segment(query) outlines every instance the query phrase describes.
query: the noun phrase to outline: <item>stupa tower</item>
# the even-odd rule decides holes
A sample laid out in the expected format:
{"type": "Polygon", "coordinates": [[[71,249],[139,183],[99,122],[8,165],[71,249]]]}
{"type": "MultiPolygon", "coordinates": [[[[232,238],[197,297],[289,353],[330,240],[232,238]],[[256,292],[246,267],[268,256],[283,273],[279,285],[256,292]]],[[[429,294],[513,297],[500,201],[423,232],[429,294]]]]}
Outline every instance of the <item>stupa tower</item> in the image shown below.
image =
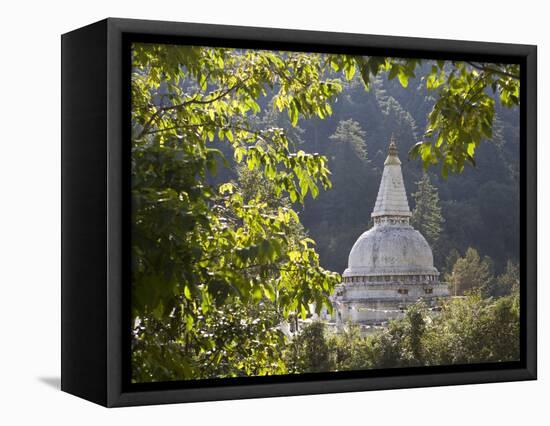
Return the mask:
{"type": "Polygon", "coordinates": [[[333,300],[335,307],[337,324],[348,321],[366,324],[383,324],[391,319],[401,317],[408,305],[422,298],[435,307],[437,298],[449,296],[447,286],[439,282],[439,273],[433,264],[432,250],[423,236],[409,224],[411,215],[404,184],[400,161],[395,141],[392,135],[377,197],[371,216],[375,225],[357,239],[349,254],[348,267],[343,274],[343,283],[337,287],[333,300]]]}

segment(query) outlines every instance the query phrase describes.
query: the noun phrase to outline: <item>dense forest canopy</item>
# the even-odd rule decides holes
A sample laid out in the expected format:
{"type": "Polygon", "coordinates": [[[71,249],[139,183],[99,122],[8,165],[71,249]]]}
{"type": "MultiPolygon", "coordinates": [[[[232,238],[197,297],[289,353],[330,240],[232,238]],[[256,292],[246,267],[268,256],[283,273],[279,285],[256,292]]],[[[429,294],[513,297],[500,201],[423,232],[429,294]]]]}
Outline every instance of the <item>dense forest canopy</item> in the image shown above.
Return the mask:
{"type": "MultiPolygon", "coordinates": [[[[406,59],[148,44],[134,44],[132,58],[132,381],[149,381],[295,373],[280,323],[310,316],[310,307],[331,309],[329,298],[340,278],[351,243],[368,225],[390,134],[396,137],[402,158],[411,157],[404,170],[409,195],[428,169],[430,185],[420,186],[418,199],[428,208],[440,203],[432,217],[441,225],[436,237],[440,263],[451,257],[456,261],[446,270],[457,282],[472,271],[455,268],[468,245],[491,257],[503,273],[479,290],[490,295],[498,291],[510,299],[501,303],[512,324],[518,301],[508,294],[517,289],[515,269],[517,230],[517,122],[514,108],[520,102],[517,65],[430,61],[406,59]]],[[[459,306],[449,308],[450,315],[462,315],[459,306]]],[[[507,359],[509,355],[498,353],[492,358],[507,359]]],[[[488,313],[497,308],[488,302],[488,313]]]]}

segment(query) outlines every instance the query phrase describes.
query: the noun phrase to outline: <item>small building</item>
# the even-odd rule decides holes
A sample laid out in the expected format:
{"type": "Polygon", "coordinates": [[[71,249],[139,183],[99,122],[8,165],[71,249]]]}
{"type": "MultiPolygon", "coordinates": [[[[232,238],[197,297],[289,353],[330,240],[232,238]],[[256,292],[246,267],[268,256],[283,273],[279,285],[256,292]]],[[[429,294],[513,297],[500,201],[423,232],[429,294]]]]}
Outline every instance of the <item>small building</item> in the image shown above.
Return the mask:
{"type": "Polygon", "coordinates": [[[363,233],[357,240],[350,251],[348,262],[348,268],[344,271],[342,283],[336,288],[333,295],[334,319],[338,326],[350,321],[355,323],[374,326],[386,324],[389,320],[402,317],[407,306],[421,298],[434,308],[437,304],[437,299],[449,296],[447,285],[439,282],[439,271],[434,267],[432,251],[426,239],[408,223],[411,215],[403,180],[401,165],[395,143],[392,136],[374,209],[371,215],[374,223],[372,228],[363,233]]]}

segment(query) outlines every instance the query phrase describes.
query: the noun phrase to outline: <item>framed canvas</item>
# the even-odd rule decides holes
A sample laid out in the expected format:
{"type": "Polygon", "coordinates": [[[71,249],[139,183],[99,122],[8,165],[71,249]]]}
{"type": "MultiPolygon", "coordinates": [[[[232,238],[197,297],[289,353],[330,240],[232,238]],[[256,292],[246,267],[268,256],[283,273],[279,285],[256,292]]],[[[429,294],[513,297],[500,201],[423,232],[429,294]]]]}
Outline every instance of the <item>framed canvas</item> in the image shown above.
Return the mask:
{"type": "Polygon", "coordinates": [[[111,18],[62,35],[62,390],[106,406],[120,406],[524,380],[536,379],[536,46],[133,20],[111,18]]]}

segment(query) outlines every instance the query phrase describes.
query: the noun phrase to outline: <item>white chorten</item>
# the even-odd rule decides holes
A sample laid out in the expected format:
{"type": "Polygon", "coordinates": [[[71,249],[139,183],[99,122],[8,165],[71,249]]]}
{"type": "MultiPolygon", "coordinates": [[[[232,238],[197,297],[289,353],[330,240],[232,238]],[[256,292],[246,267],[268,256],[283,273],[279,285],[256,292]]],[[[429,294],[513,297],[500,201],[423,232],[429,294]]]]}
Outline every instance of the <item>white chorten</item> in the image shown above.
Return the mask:
{"type": "Polygon", "coordinates": [[[433,264],[432,250],[423,236],[409,224],[411,214],[403,181],[401,166],[395,143],[392,137],[374,209],[371,216],[375,225],[362,234],[354,244],[349,254],[348,267],[343,274],[343,282],[337,287],[333,299],[335,310],[336,322],[340,324],[350,321],[363,324],[374,325],[383,324],[392,319],[402,317],[406,307],[421,298],[425,299],[430,305],[435,306],[437,298],[449,296],[447,285],[439,283],[439,273],[433,264]]]}

